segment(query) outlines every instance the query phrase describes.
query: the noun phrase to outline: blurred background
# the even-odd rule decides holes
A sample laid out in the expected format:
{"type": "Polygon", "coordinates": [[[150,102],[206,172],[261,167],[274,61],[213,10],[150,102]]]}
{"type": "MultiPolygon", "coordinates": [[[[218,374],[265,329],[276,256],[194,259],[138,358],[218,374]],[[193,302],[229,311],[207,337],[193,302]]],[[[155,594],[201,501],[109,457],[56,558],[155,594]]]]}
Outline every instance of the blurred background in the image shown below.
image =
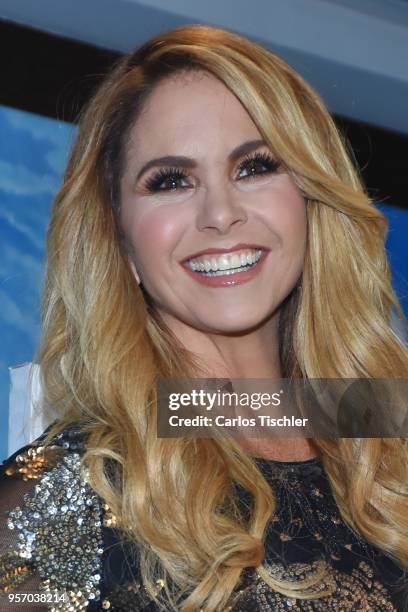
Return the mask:
{"type": "Polygon", "coordinates": [[[392,268],[394,286],[408,316],[408,0],[252,0],[208,0],[204,3],[185,0],[17,0],[0,0],[0,31],[2,84],[0,90],[0,245],[0,461],[15,449],[8,437],[16,416],[9,414],[10,368],[31,361],[39,339],[40,301],[43,280],[45,237],[51,201],[59,186],[70,146],[75,135],[78,114],[106,72],[121,55],[161,32],[184,24],[203,23],[237,31],[277,52],[318,90],[345,136],[370,194],[389,219],[390,227],[386,245],[392,268]]]}

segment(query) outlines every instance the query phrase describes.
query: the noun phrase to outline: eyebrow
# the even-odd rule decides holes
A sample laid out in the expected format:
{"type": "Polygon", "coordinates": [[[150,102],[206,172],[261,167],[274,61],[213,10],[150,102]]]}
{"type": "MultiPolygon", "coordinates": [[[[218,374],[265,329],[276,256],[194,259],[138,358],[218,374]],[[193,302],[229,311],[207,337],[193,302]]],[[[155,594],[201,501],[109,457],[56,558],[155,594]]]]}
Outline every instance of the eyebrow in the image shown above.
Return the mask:
{"type": "MultiPolygon", "coordinates": [[[[181,156],[173,156],[170,155],[150,160],[145,164],[143,166],[136,176],[135,183],[137,182],[146,171],[153,167],[160,167],[164,166],[171,167],[195,168],[197,165],[197,161],[192,158],[181,156]]],[[[246,141],[232,150],[228,157],[228,161],[233,162],[235,161],[244,155],[249,153],[257,149],[262,146],[266,146],[266,142],[262,139],[258,139],[256,140],[246,141]]]]}

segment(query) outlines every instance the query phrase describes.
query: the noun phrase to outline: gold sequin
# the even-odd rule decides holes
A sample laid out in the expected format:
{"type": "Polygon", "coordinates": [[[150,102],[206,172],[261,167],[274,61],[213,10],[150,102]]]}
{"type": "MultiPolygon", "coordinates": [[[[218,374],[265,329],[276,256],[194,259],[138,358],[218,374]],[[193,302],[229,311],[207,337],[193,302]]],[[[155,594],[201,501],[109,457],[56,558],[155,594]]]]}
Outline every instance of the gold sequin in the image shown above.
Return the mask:
{"type": "Polygon", "coordinates": [[[31,566],[26,563],[22,563],[21,557],[14,551],[8,551],[0,556],[0,593],[8,593],[14,590],[20,584],[25,581],[28,575],[32,574],[33,570],[31,566]]]}
{"type": "Polygon", "coordinates": [[[288,534],[284,533],[280,533],[279,536],[282,541],[290,541],[292,538],[288,534]]]}
{"type": "MultiPolygon", "coordinates": [[[[141,610],[151,602],[151,598],[143,585],[140,582],[136,581],[129,584],[115,584],[112,589],[108,594],[108,598],[113,610],[118,610],[119,612],[123,612],[141,610]]],[[[155,590],[155,595],[160,591],[160,587],[155,590]]]]}
{"type": "Polygon", "coordinates": [[[107,503],[103,503],[102,505],[103,511],[103,526],[106,527],[117,527],[118,523],[116,515],[111,511],[110,507],[107,503]]]}
{"type": "Polygon", "coordinates": [[[26,451],[16,456],[14,463],[5,470],[5,474],[9,476],[21,475],[23,481],[27,481],[33,479],[39,479],[43,474],[45,470],[56,465],[59,458],[67,452],[58,446],[45,447],[41,446],[28,448],[26,451]]]}
{"type": "MultiPolygon", "coordinates": [[[[373,575],[371,566],[362,560],[353,570],[351,574],[347,574],[327,565],[327,574],[320,583],[308,590],[312,599],[299,599],[281,594],[270,588],[259,575],[255,573],[253,586],[235,594],[233,602],[227,609],[233,612],[274,612],[278,610],[290,610],[294,612],[306,612],[322,611],[320,612],[354,610],[384,612],[398,612],[390,600],[389,594],[383,585],[378,581],[373,581],[373,575]],[[319,598],[312,596],[319,591],[330,591],[328,596],[319,598]]],[[[264,564],[265,569],[273,578],[289,580],[295,582],[310,576],[316,571],[317,564],[295,563],[285,567],[281,564],[264,564]]]]}
{"type": "Polygon", "coordinates": [[[101,524],[102,511],[100,499],[87,483],[87,474],[80,471],[80,454],[70,453],[63,457],[55,467],[47,471],[38,481],[33,490],[25,494],[22,504],[8,513],[7,525],[9,529],[18,531],[18,537],[14,552],[15,556],[25,559],[27,564],[32,564],[41,578],[40,590],[52,596],[51,612],[79,612],[86,609],[90,601],[98,598],[100,594],[102,539],[101,524]],[[73,585],[70,589],[65,588],[67,584],[73,585]],[[57,597],[64,594],[64,601],[57,597]]]}

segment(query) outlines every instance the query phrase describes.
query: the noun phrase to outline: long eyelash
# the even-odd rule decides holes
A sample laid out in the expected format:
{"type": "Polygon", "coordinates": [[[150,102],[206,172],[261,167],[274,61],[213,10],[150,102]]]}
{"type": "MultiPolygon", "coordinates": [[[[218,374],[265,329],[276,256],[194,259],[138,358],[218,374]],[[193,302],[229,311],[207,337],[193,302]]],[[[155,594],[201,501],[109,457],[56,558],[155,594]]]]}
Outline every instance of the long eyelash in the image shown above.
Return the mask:
{"type": "Polygon", "coordinates": [[[269,170],[273,172],[277,170],[280,166],[280,164],[277,160],[273,158],[271,154],[264,152],[257,152],[254,154],[250,154],[246,155],[244,159],[240,163],[238,168],[238,172],[241,172],[248,164],[253,161],[263,163],[269,170]]]}
{"type": "MultiPolygon", "coordinates": [[[[184,171],[174,167],[162,168],[151,177],[145,181],[145,188],[150,192],[158,191],[163,181],[171,178],[177,180],[186,179],[188,175],[184,171]]],[[[263,152],[257,152],[254,154],[248,154],[240,163],[238,167],[238,172],[242,171],[250,162],[258,162],[264,164],[271,172],[275,172],[280,166],[279,162],[272,157],[269,153],[263,152]]]]}
{"type": "Polygon", "coordinates": [[[178,168],[161,168],[158,172],[151,177],[146,180],[145,184],[145,188],[149,191],[153,192],[158,190],[163,181],[167,179],[172,178],[176,180],[183,179],[187,178],[187,174],[183,171],[178,168]]]}

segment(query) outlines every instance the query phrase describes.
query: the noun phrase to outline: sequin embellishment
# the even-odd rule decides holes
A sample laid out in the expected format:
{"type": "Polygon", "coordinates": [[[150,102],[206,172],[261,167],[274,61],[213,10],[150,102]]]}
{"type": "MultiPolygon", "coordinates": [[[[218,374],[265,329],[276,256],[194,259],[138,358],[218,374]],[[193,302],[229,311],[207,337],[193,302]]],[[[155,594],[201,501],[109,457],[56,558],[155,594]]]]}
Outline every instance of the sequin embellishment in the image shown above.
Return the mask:
{"type": "Polygon", "coordinates": [[[46,448],[42,446],[37,446],[33,445],[21,454],[17,455],[13,464],[8,467],[5,471],[5,476],[12,476],[19,475],[23,481],[33,480],[37,480],[42,476],[44,471],[49,468],[54,466],[65,451],[56,445],[51,446],[46,448]]]}
{"type": "Polygon", "coordinates": [[[24,496],[24,503],[8,513],[7,527],[19,531],[19,540],[17,546],[17,555],[26,562],[34,566],[42,579],[40,587],[43,592],[64,595],[64,600],[50,607],[51,612],[76,611],[85,610],[91,600],[98,600],[100,596],[99,585],[101,577],[102,532],[102,509],[100,500],[87,483],[86,472],[80,472],[80,454],[71,453],[61,458],[60,462],[43,476],[31,491],[24,496]]]}
{"type": "Polygon", "coordinates": [[[0,593],[8,593],[14,590],[19,584],[23,583],[26,579],[33,571],[30,565],[26,563],[13,551],[9,551],[0,556],[0,593]]]}
{"type": "MultiPolygon", "coordinates": [[[[8,593],[23,584],[30,574],[41,578],[40,590],[48,594],[65,594],[65,601],[51,604],[51,612],[76,612],[88,610],[111,610],[115,612],[131,612],[144,609],[159,611],[138,576],[138,557],[132,547],[117,551],[121,536],[118,521],[108,504],[93,492],[88,482],[87,471],[80,471],[80,460],[85,448],[81,432],[72,428],[62,432],[53,440],[54,446],[42,447],[40,439],[27,450],[21,451],[4,471],[4,475],[32,482],[32,487],[19,506],[8,512],[8,527],[17,534],[16,544],[6,547],[0,557],[0,592],[8,593]],[[131,583],[127,580],[132,576],[136,579],[131,583]]],[[[383,575],[374,570],[376,556],[369,544],[365,542],[342,520],[330,491],[329,484],[321,466],[313,462],[297,466],[277,465],[261,461],[261,466],[276,495],[277,507],[266,534],[264,568],[271,578],[286,579],[293,585],[292,596],[281,594],[267,584],[267,576],[247,567],[224,612],[273,612],[281,610],[300,611],[341,611],[352,610],[388,612],[403,611],[398,599],[394,605],[394,589],[401,586],[399,569],[392,584],[382,581],[383,575]],[[316,556],[325,559],[328,566],[327,574],[309,593],[312,599],[296,598],[300,582],[316,571],[316,556]]],[[[244,508],[247,504],[247,495],[241,494],[244,508]]],[[[158,580],[157,593],[164,586],[158,580]]]]}
{"type": "MultiPolygon", "coordinates": [[[[281,610],[289,610],[293,612],[336,611],[354,610],[384,612],[398,612],[389,598],[388,590],[377,580],[373,576],[372,568],[362,560],[350,575],[333,568],[329,567],[327,574],[315,588],[315,592],[321,589],[326,589],[331,593],[326,597],[310,599],[298,599],[284,595],[271,589],[258,574],[255,578],[254,584],[237,593],[233,603],[227,610],[233,612],[273,612],[281,610]]],[[[273,578],[288,580],[294,583],[300,579],[307,578],[317,569],[316,564],[294,563],[285,568],[280,564],[265,564],[264,567],[273,578]]]]}

